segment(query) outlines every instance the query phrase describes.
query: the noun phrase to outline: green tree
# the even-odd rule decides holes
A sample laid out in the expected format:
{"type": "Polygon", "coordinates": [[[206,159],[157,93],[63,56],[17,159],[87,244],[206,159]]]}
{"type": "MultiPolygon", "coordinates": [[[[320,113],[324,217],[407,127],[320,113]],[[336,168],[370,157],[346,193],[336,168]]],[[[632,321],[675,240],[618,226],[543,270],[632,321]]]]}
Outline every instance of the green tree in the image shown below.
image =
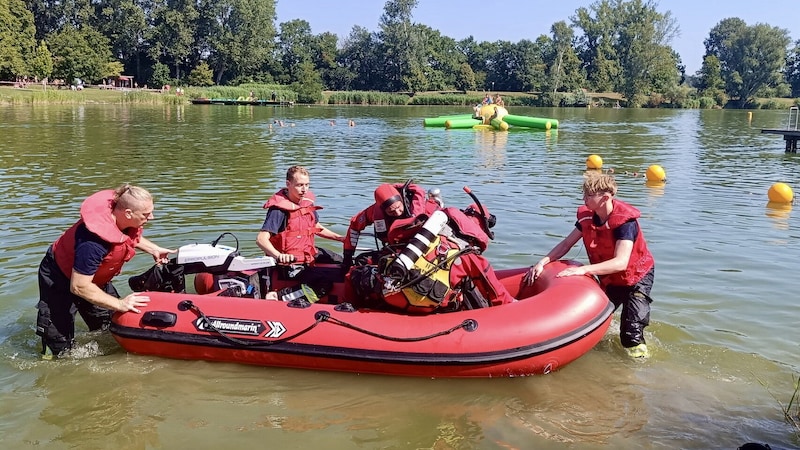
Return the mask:
{"type": "Polygon", "coordinates": [[[342,80],[338,77],[343,77],[345,72],[338,71],[339,67],[337,63],[338,51],[338,38],[334,33],[326,32],[313,37],[311,45],[312,51],[312,61],[317,70],[320,74],[324,87],[328,89],[339,89],[334,87],[342,80]]]}
{"type": "Polygon", "coordinates": [[[716,57],[719,61],[723,72],[729,70],[725,65],[730,61],[733,61],[733,55],[732,40],[747,27],[746,23],[741,19],[737,18],[725,18],[710,30],[708,38],[704,40],[705,52],[704,57],[712,55],[716,57]]]}
{"type": "Polygon", "coordinates": [[[68,26],[48,38],[48,46],[51,50],[54,64],[53,73],[54,77],[63,79],[69,82],[78,77],[89,83],[96,83],[105,76],[108,63],[112,60],[109,42],[107,38],[88,25],[78,29],[68,26]]]}
{"type": "Polygon", "coordinates": [[[80,28],[86,25],[95,25],[93,18],[95,17],[96,11],[92,0],[25,0],[28,10],[34,14],[36,30],[36,39],[41,40],[59,31],[65,27],[80,28]]]}
{"type": "Polygon", "coordinates": [[[20,76],[34,75],[27,62],[36,55],[36,41],[33,15],[26,8],[25,4],[20,0],[0,0],[0,78],[9,79],[20,76]]]}
{"type": "Polygon", "coordinates": [[[226,79],[249,77],[254,77],[263,62],[272,52],[276,33],[273,23],[276,17],[274,0],[216,0],[213,4],[213,9],[211,33],[208,37],[209,53],[208,61],[213,68],[217,84],[226,79]]]}
{"type": "Polygon", "coordinates": [[[132,73],[136,79],[144,79],[144,69],[142,65],[148,61],[146,57],[148,46],[146,39],[149,33],[146,14],[143,6],[135,0],[99,0],[96,5],[95,28],[109,39],[113,56],[123,62],[124,67],[121,73],[132,73]]]}
{"type": "Polygon", "coordinates": [[[45,41],[41,41],[36,49],[35,55],[29,61],[29,69],[31,73],[41,79],[50,77],[54,71],[53,59],[45,41]]]}
{"type": "Polygon", "coordinates": [[[580,62],[574,49],[574,31],[565,21],[559,21],[551,26],[552,40],[545,45],[547,49],[544,58],[550,64],[548,70],[548,83],[547,90],[554,93],[558,91],[569,92],[580,88],[586,82],[580,71],[580,62]]]}
{"type": "Polygon", "coordinates": [[[499,50],[499,44],[496,42],[478,42],[471,36],[458,42],[457,43],[457,50],[465,56],[467,62],[472,69],[475,76],[475,83],[477,88],[482,89],[488,89],[487,80],[490,69],[489,66],[491,62],[495,57],[499,50]]]}
{"type": "Polygon", "coordinates": [[[308,69],[303,65],[310,64],[313,68],[314,38],[311,32],[310,24],[306,20],[296,19],[288,22],[281,23],[279,27],[277,50],[278,57],[276,59],[280,61],[281,65],[282,73],[278,74],[278,80],[284,83],[292,83],[298,81],[308,74],[304,72],[308,69]]]}
{"type": "Polygon", "coordinates": [[[629,104],[639,104],[644,101],[643,97],[652,91],[664,93],[671,90],[678,85],[679,77],[678,65],[674,53],[669,44],[679,30],[670,12],[660,13],[656,10],[656,4],[634,0],[632,1],[619,3],[617,41],[614,47],[619,58],[622,76],[617,84],[616,89],[629,99],[629,104]]]}
{"type": "Polygon", "coordinates": [[[709,55],[704,57],[703,63],[698,74],[697,88],[700,96],[714,98],[721,107],[727,99],[725,95],[725,83],[722,77],[721,66],[720,62],[717,56],[713,55],[709,55]]]}
{"type": "Polygon", "coordinates": [[[322,98],[322,84],[320,76],[310,61],[307,61],[300,64],[296,71],[297,80],[291,84],[292,90],[296,92],[298,96],[297,101],[303,103],[318,103],[322,98]]]}
{"type": "Polygon", "coordinates": [[[170,74],[169,67],[162,63],[158,62],[153,65],[151,78],[150,76],[149,80],[149,84],[155,88],[159,88],[160,87],[171,83],[171,79],[170,74]]]}
{"type": "Polygon", "coordinates": [[[210,86],[214,85],[214,75],[212,70],[208,64],[204,61],[202,61],[190,72],[187,78],[188,84],[192,86],[210,86]]]}
{"type": "Polygon", "coordinates": [[[515,43],[504,41],[499,41],[499,50],[490,63],[488,69],[487,84],[491,83],[493,90],[506,91],[541,91],[545,77],[545,67],[540,44],[525,40],[515,43]]]}
{"type": "Polygon", "coordinates": [[[195,32],[209,33],[209,29],[201,27],[198,5],[205,10],[210,9],[213,4],[214,0],[202,0],[198,2],[187,0],[153,0],[150,11],[152,23],[147,39],[149,43],[149,56],[154,61],[163,63],[173,68],[174,78],[180,79],[184,68],[194,66],[194,61],[199,58],[198,51],[209,51],[209,44],[196,39],[195,32]]]}
{"type": "Polygon", "coordinates": [[[376,90],[381,88],[382,78],[380,71],[379,43],[377,34],[369,32],[365,27],[354,26],[348,36],[344,41],[337,60],[343,71],[340,76],[344,79],[349,79],[349,89],[360,90],[376,90]]]}
{"type": "Polygon", "coordinates": [[[466,91],[471,90],[475,90],[477,86],[475,74],[469,64],[465,62],[462,62],[459,68],[459,73],[457,74],[455,87],[458,89],[466,91]]]}
{"type": "Polygon", "coordinates": [[[385,5],[383,13],[380,18],[381,64],[384,75],[384,82],[383,91],[415,91],[425,88],[419,84],[425,83],[424,56],[424,50],[419,33],[419,29],[413,26],[412,20],[412,11],[418,5],[418,0],[388,0],[385,5]]]}
{"type": "Polygon", "coordinates": [[[725,82],[726,92],[731,98],[736,100],[741,108],[752,102],[759,91],[766,88],[777,88],[783,81],[783,71],[788,54],[787,49],[791,41],[787,30],[763,24],[748,26],[739,19],[725,19],[712,29],[706,42],[706,55],[715,55],[719,59],[722,77],[725,82]]]}
{"type": "Polygon", "coordinates": [[[786,62],[785,77],[786,81],[791,87],[791,96],[796,98],[800,96],[800,39],[794,43],[794,46],[789,55],[786,62]]]}
{"type": "Polygon", "coordinates": [[[613,91],[621,75],[622,70],[615,46],[615,40],[618,30],[618,24],[617,9],[611,1],[603,0],[592,4],[589,8],[583,7],[579,8],[572,20],[574,26],[583,30],[583,34],[577,41],[577,49],[591,89],[598,91],[613,91]]]}
{"type": "MultiPolygon", "coordinates": [[[[466,57],[458,51],[456,41],[425,25],[415,25],[422,42],[425,56],[422,69],[426,80],[421,84],[428,90],[449,90],[457,87],[457,80],[463,75],[462,66],[466,61],[466,57]]],[[[474,72],[472,85],[474,85],[474,72]]]]}

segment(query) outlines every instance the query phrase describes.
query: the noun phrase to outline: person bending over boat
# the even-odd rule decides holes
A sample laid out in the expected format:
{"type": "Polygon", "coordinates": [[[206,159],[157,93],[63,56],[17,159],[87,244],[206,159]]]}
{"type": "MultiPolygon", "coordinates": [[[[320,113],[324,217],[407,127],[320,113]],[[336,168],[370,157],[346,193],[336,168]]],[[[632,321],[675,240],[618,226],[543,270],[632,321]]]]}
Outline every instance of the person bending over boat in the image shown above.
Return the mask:
{"type": "Polygon", "coordinates": [[[591,264],[564,269],[556,276],[596,275],[609,298],[616,307],[622,306],[620,332],[621,344],[633,358],[645,358],[649,355],[644,336],[644,328],[649,324],[651,299],[650,294],[654,280],[654,259],[648,248],[638,221],[640,214],[638,209],[616,198],[617,185],[613,176],[607,174],[589,173],[583,185],[583,195],[584,205],[578,208],[575,229],[529,270],[522,281],[528,285],[533,284],[548,263],[562,257],[582,238],[591,264]]]}
{"type": "Polygon", "coordinates": [[[322,296],[332,282],[319,277],[307,268],[316,264],[338,264],[342,262],[342,256],[326,249],[315,247],[315,236],[342,242],[344,237],[328,229],[319,223],[318,210],[323,208],[315,204],[315,196],[310,190],[310,176],[308,170],[299,166],[292,166],[286,172],[286,186],[273,195],[263,206],[267,211],[265,219],[256,239],[257,246],[267,255],[274,258],[279,265],[279,276],[293,278],[312,287],[318,296],[322,296]]]}
{"type": "Polygon", "coordinates": [[[111,281],[121,270],[123,264],[131,259],[139,249],[153,256],[157,263],[167,263],[169,254],[176,250],[160,247],[142,236],[144,225],[155,217],[152,195],[141,187],[125,184],[114,190],[104,190],[91,195],[82,202],[80,209],[80,219],[57,239],[48,249],[39,267],[38,276],[40,300],[37,305],[38,311],[36,332],[42,339],[42,356],[46,359],[61,355],[74,345],[75,313],[80,313],[90,331],[108,328],[113,311],[139,313],[149,301],[149,297],[135,292],[121,299],[111,281]]]}
{"type": "Polygon", "coordinates": [[[353,263],[353,259],[361,232],[369,225],[373,225],[376,242],[380,241],[383,245],[387,244],[388,231],[395,220],[414,217],[425,212],[432,212],[439,207],[434,200],[428,200],[424,189],[408,180],[405,184],[382,184],[374,192],[374,203],[351,218],[347,234],[343,242],[344,259],[343,266],[345,273],[353,263]]]}
{"type": "Polygon", "coordinates": [[[494,217],[478,205],[473,204],[463,211],[453,207],[446,207],[429,215],[423,214],[415,218],[396,221],[389,231],[389,242],[394,247],[400,244],[405,246],[391,260],[382,270],[384,289],[382,293],[385,301],[392,306],[406,311],[418,313],[442,312],[498,306],[516,301],[497,277],[490,263],[481,253],[487,249],[491,234],[489,230],[494,224],[494,217]]]}

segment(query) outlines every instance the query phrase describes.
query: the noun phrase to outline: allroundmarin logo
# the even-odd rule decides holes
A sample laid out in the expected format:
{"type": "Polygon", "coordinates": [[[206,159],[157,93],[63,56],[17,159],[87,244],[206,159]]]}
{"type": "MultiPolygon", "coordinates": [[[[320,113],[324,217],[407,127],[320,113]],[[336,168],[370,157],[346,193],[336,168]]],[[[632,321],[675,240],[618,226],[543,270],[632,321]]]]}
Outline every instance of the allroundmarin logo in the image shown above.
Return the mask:
{"type": "Polygon", "coordinates": [[[265,326],[259,321],[240,319],[208,317],[208,322],[202,318],[198,318],[194,324],[197,330],[202,331],[209,331],[216,330],[227,333],[254,336],[258,336],[265,331],[265,326]]]}

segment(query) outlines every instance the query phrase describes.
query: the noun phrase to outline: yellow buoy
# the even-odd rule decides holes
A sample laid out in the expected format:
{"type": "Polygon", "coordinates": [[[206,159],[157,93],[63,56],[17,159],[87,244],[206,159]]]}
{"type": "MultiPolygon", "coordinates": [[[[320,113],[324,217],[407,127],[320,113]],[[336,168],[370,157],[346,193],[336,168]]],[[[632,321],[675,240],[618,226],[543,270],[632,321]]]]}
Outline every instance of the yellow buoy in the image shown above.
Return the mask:
{"type": "Polygon", "coordinates": [[[770,202],[779,203],[791,203],[793,200],[793,192],[790,186],[784,183],[779,182],[774,184],[769,188],[768,193],[768,197],[770,202]]]}
{"type": "Polygon", "coordinates": [[[666,181],[666,174],[664,169],[659,165],[650,165],[646,171],[646,179],[649,181],[666,181]]]}
{"type": "Polygon", "coordinates": [[[599,155],[593,154],[588,157],[586,161],[586,165],[587,169],[601,169],[603,165],[603,161],[601,157],[599,155]]]}

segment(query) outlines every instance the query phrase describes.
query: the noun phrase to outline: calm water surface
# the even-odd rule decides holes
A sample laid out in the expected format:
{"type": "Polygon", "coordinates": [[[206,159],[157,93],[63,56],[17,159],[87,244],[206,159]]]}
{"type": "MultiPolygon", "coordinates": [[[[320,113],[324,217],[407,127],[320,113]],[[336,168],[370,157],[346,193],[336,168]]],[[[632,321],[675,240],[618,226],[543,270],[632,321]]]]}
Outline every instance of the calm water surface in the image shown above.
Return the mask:
{"type": "MultiPolygon", "coordinates": [[[[796,448],[799,444],[777,401],[788,403],[798,369],[796,269],[800,257],[798,212],[767,207],[767,188],[780,180],[798,189],[798,155],[786,155],[781,137],[760,134],[760,129],[784,127],[786,112],[755,111],[749,122],[747,112],[584,109],[514,109],[513,113],[560,119],[559,132],[473,132],[421,127],[423,117],[463,112],[452,108],[304,107],[284,108],[193,105],[160,107],[86,106],[0,107],[0,300],[0,440],[6,448],[213,448],[220,447],[412,449],[519,448],[734,449],[746,441],[768,442],[775,448],[796,448]],[[646,334],[653,357],[644,363],[627,360],[619,346],[615,322],[609,335],[590,353],[554,374],[527,378],[467,380],[416,379],[266,368],[126,355],[109,335],[80,331],[76,357],[49,363],[38,360],[35,332],[36,268],[48,245],[76,219],[79,203],[90,193],[129,181],[150,189],[156,197],[156,220],[147,226],[146,235],[161,245],[174,247],[193,242],[209,242],[223,232],[234,232],[245,255],[256,255],[255,235],[263,219],[262,203],[282,184],[286,168],[297,163],[310,168],[324,224],[343,234],[350,216],[370,203],[375,185],[413,178],[426,187],[439,187],[449,205],[466,206],[470,200],[460,189],[468,184],[498,218],[497,237],[487,254],[497,268],[532,264],[572,229],[587,155],[601,154],[607,168],[616,169],[621,197],[643,210],[642,225],[657,263],[652,322],[646,334]],[[669,175],[666,185],[652,186],[626,172],[641,172],[651,164],[661,164],[669,175]],[[274,118],[295,126],[269,129],[274,118]]],[[[125,293],[127,277],[148,268],[152,259],[139,255],[128,265],[116,285],[125,293]]],[[[585,250],[576,248],[567,256],[585,261],[585,250]]]]}

